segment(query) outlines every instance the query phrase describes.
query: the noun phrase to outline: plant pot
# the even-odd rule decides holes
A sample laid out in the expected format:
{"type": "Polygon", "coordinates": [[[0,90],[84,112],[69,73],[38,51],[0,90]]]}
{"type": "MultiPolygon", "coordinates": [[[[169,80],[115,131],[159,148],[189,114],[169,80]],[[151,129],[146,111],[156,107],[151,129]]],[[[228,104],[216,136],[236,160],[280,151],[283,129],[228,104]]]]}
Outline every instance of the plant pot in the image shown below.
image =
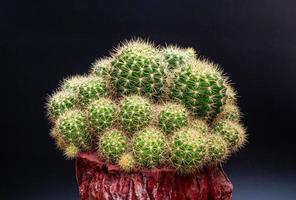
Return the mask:
{"type": "Polygon", "coordinates": [[[176,170],[168,168],[162,168],[142,170],[134,170],[133,172],[127,173],[121,171],[117,165],[107,164],[102,160],[93,152],[84,152],[79,154],[76,161],[76,176],[79,187],[80,199],[83,200],[230,200],[231,198],[233,187],[230,181],[224,172],[221,165],[210,167],[206,167],[193,174],[187,175],[183,175],[176,172],[176,170]]]}

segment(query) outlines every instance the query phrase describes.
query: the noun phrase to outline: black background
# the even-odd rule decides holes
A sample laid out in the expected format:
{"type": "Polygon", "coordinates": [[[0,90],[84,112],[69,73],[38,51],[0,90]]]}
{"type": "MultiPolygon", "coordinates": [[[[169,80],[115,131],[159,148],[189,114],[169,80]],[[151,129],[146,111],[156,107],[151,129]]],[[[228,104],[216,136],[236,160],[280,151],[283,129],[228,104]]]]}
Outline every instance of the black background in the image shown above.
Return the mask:
{"type": "Polygon", "coordinates": [[[1,154],[1,188],[0,199],[62,199],[78,199],[78,192],[74,175],[74,162],[65,160],[60,152],[55,149],[54,142],[48,137],[49,125],[45,116],[45,97],[55,89],[61,79],[69,75],[86,73],[89,66],[96,58],[107,55],[109,51],[121,41],[136,36],[143,37],[162,45],[169,43],[194,47],[200,55],[208,57],[221,65],[234,82],[240,96],[239,103],[244,114],[244,122],[248,128],[249,142],[247,147],[231,158],[224,166],[234,185],[234,200],[260,200],[295,199],[296,193],[295,148],[296,120],[296,5],[295,1],[267,0],[263,1],[227,0],[207,1],[187,0],[189,1],[164,0],[110,1],[80,0],[62,1],[29,0],[19,1],[1,1],[0,12],[0,33],[1,79],[2,83],[1,96],[1,134],[0,138],[1,154]]]}

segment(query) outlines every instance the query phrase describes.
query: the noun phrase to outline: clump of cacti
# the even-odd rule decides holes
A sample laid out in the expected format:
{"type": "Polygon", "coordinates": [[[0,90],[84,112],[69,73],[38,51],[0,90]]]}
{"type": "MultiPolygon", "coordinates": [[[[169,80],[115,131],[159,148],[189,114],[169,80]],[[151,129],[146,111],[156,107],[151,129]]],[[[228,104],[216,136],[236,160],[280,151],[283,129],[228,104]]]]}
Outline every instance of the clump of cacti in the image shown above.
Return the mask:
{"type": "Polygon", "coordinates": [[[134,40],[121,45],[108,57],[99,59],[92,64],[89,74],[81,76],[77,75],[65,79],[55,93],[48,98],[47,107],[48,115],[53,127],[50,134],[55,141],[58,148],[63,151],[65,156],[70,159],[74,158],[82,151],[96,151],[98,156],[106,162],[117,164],[124,172],[129,172],[136,168],[151,168],[164,166],[174,168],[181,173],[190,173],[205,166],[222,162],[244,145],[246,138],[245,129],[241,123],[241,113],[237,105],[236,92],[228,79],[223,74],[222,70],[215,64],[202,58],[198,58],[193,48],[180,48],[173,46],[161,48],[142,40],[134,40]]]}

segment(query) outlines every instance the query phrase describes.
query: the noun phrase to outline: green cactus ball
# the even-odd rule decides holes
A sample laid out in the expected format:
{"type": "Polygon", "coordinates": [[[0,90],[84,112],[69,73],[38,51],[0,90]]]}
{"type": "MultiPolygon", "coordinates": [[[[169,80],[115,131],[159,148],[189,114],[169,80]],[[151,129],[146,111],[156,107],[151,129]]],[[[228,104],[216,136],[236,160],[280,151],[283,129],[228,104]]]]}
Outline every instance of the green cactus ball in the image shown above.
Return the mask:
{"type": "Polygon", "coordinates": [[[169,105],[164,105],[162,109],[158,115],[158,127],[162,130],[167,133],[171,133],[178,130],[186,125],[187,125],[188,118],[188,114],[186,109],[181,105],[177,104],[167,104],[169,105]]]}
{"type": "Polygon", "coordinates": [[[164,47],[163,52],[164,56],[169,65],[169,68],[173,69],[183,66],[181,65],[185,65],[196,58],[196,53],[194,49],[190,48],[185,49],[174,46],[169,46],[165,48],[164,47]]]}
{"type": "Polygon", "coordinates": [[[228,151],[227,144],[221,136],[217,135],[209,135],[207,139],[208,155],[210,163],[211,162],[220,162],[225,160],[228,154],[228,151]]]}
{"type": "Polygon", "coordinates": [[[75,107],[76,101],[76,96],[74,92],[70,91],[59,91],[50,96],[47,104],[47,108],[49,115],[50,118],[53,119],[58,119],[56,118],[65,112],[65,111],[75,107]]]}
{"type": "Polygon", "coordinates": [[[173,166],[179,171],[184,172],[182,173],[192,172],[202,166],[202,165],[205,161],[207,156],[207,150],[206,139],[200,133],[193,129],[182,129],[182,130],[174,134],[173,138],[172,138],[170,146],[171,150],[171,161],[173,166]]]}
{"type": "Polygon", "coordinates": [[[92,130],[94,130],[97,134],[101,131],[111,127],[114,123],[116,119],[117,111],[115,104],[110,100],[105,98],[100,98],[102,99],[96,100],[89,105],[87,109],[89,124],[92,130]]]}
{"type": "Polygon", "coordinates": [[[199,119],[195,119],[192,123],[192,128],[204,135],[210,134],[209,133],[209,128],[207,122],[203,120],[199,119]]]}
{"type": "Polygon", "coordinates": [[[125,153],[121,155],[119,159],[118,164],[123,171],[128,172],[132,171],[132,169],[133,169],[135,165],[135,161],[132,154],[130,153],[125,153]]]}
{"type": "Polygon", "coordinates": [[[237,105],[233,104],[226,104],[223,108],[221,113],[219,113],[218,117],[217,115],[217,119],[222,120],[238,121],[237,122],[239,121],[241,116],[239,107],[237,105]]]}
{"type": "Polygon", "coordinates": [[[107,95],[107,83],[102,78],[98,77],[91,77],[90,75],[86,81],[85,79],[79,87],[78,95],[80,107],[84,107],[92,101],[99,98],[107,95]]]}
{"type": "Polygon", "coordinates": [[[90,72],[93,75],[100,77],[105,77],[109,76],[109,75],[111,72],[112,64],[111,66],[112,59],[110,58],[104,58],[102,59],[97,60],[92,64],[90,72]]]}
{"type": "Polygon", "coordinates": [[[116,162],[119,157],[126,151],[128,144],[128,139],[123,133],[119,131],[114,129],[106,132],[102,135],[99,141],[99,151],[105,159],[112,162],[116,162]]]}
{"type": "Polygon", "coordinates": [[[88,146],[89,142],[89,135],[87,131],[87,120],[85,115],[82,111],[78,110],[74,109],[76,110],[70,110],[66,112],[58,118],[57,123],[58,130],[61,135],[64,139],[66,143],[70,143],[76,146],[76,147],[85,148],[88,146]]]}
{"type": "Polygon", "coordinates": [[[125,44],[118,48],[114,55],[114,60],[112,63],[113,69],[111,75],[113,84],[117,93],[122,95],[139,94],[144,95],[150,98],[158,98],[162,94],[164,90],[165,78],[165,72],[166,66],[162,55],[159,50],[150,43],[138,40],[140,41],[135,41],[129,42],[125,44]]]}
{"type": "Polygon", "coordinates": [[[148,167],[154,167],[160,164],[161,164],[162,161],[165,155],[166,147],[165,138],[163,134],[159,131],[153,128],[148,128],[146,129],[141,131],[135,134],[135,135],[132,142],[132,149],[135,159],[141,166],[148,167]]]}
{"type": "Polygon", "coordinates": [[[171,85],[171,95],[170,95],[172,99],[180,100],[185,106],[197,116],[203,118],[207,120],[211,120],[221,111],[221,107],[225,104],[226,98],[226,88],[225,81],[223,77],[219,71],[214,69],[218,68],[213,64],[207,61],[200,60],[190,64],[186,67],[181,68],[175,75],[171,85]]]}
{"type": "Polygon", "coordinates": [[[134,132],[142,129],[146,127],[150,123],[152,116],[152,111],[151,106],[148,100],[139,96],[131,96],[123,99],[121,103],[120,110],[120,119],[121,125],[124,130],[128,132],[134,132]]]}
{"type": "Polygon", "coordinates": [[[243,146],[246,140],[245,130],[239,123],[230,121],[231,120],[222,120],[215,125],[213,129],[214,134],[221,135],[226,142],[229,150],[232,152],[234,152],[238,150],[239,148],[243,146]]]}

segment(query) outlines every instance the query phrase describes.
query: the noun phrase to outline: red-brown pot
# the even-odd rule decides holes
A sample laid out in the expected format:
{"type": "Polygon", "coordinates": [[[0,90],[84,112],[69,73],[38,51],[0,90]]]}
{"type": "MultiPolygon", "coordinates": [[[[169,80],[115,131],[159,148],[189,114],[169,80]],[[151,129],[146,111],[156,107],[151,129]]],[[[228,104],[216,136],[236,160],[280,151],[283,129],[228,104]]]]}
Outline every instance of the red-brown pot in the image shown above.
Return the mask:
{"type": "Polygon", "coordinates": [[[224,172],[221,165],[214,167],[207,167],[193,174],[187,175],[182,175],[178,173],[173,169],[166,168],[145,170],[141,171],[135,171],[128,173],[122,172],[117,165],[107,164],[102,161],[96,154],[89,152],[79,153],[76,162],[76,176],[79,187],[80,199],[83,200],[230,200],[231,198],[233,187],[230,181],[224,172]]]}

